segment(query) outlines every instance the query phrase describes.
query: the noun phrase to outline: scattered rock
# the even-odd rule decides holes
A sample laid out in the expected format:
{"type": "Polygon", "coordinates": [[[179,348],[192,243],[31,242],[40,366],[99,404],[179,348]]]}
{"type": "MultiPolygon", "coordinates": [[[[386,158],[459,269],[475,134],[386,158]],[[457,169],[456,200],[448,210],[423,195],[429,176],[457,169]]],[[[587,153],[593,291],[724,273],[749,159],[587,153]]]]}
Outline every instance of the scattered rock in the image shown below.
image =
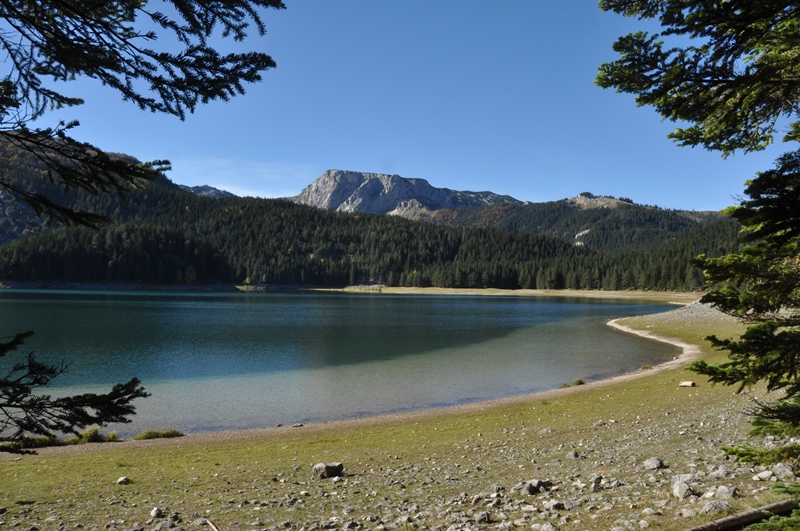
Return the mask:
{"type": "Polygon", "coordinates": [[[672,495],[680,499],[684,499],[694,494],[694,492],[690,486],[686,482],[680,481],[674,484],[672,488],[672,495]]]}
{"type": "Polygon", "coordinates": [[[150,516],[155,518],[159,518],[163,517],[163,511],[158,507],[154,507],[150,512],[150,516]]]}
{"type": "Polygon", "coordinates": [[[579,454],[574,450],[568,452],[565,457],[568,459],[577,459],[579,458],[579,454]]]}
{"type": "Polygon", "coordinates": [[[490,523],[491,521],[491,516],[489,512],[486,511],[475,514],[475,519],[476,523],[490,523]]]}
{"type": "Polygon", "coordinates": [[[685,483],[689,485],[696,485],[700,483],[700,480],[697,474],[691,473],[693,474],[677,474],[671,478],[671,486],[675,487],[674,486],[678,483],[685,483]]]}
{"type": "Polygon", "coordinates": [[[544,481],[536,479],[524,481],[519,483],[512,488],[513,491],[520,491],[528,494],[533,495],[548,491],[552,489],[553,485],[552,481],[544,481]]]}
{"type": "Polygon", "coordinates": [[[776,477],[780,480],[790,479],[794,478],[795,474],[791,466],[786,463],[781,462],[775,465],[770,469],[776,477]]]}
{"type": "Polygon", "coordinates": [[[656,470],[664,468],[664,463],[660,458],[656,457],[652,457],[644,461],[643,465],[646,470],[656,470]]]}
{"type": "Polygon", "coordinates": [[[319,479],[324,479],[328,478],[341,477],[343,473],[343,464],[340,462],[334,462],[332,463],[317,463],[312,468],[312,475],[319,479]]]}
{"type": "Polygon", "coordinates": [[[725,486],[719,486],[716,491],[715,496],[719,499],[724,500],[737,497],[739,496],[738,489],[725,486]]]}
{"type": "Polygon", "coordinates": [[[693,381],[681,381],[678,385],[678,387],[696,387],[696,383],[693,381]]]}
{"type": "Polygon", "coordinates": [[[119,485],[127,485],[131,483],[131,481],[128,477],[122,476],[117,479],[116,482],[119,485]]]}
{"type": "Polygon", "coordinates": [[[544,509],[549,511],[558,510],[564,510],[566,505],[562,502],[557,500],[547,500],[543,505],[544,509]]]}
{"type": "Polygon", "coordinates": [[[713,500],[704,505],[702,509],[700,510],[700,514],[707,515],[712,515],[720,513],[731,509],[731,504],[723,500],[713,500]]]}
{"type": "Polygon", "coordinates": [[[753,481],[767,481],[771,479],[773,477],[774,473],[770,470],[766,470],[761,472],[752,477],[753,481]]]}

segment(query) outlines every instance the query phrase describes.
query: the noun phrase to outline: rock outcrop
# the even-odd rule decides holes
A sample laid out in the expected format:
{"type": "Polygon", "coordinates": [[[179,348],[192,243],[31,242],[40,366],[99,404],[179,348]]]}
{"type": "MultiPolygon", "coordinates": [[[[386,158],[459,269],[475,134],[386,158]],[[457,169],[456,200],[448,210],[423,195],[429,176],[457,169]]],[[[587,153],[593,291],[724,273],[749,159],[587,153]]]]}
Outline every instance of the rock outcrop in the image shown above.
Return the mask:
{"type": "Polygon", "coordinates": [[[450,189],[433,187],[426,180],[404,178],[400,176],[337,170],[329,170],[290,200],[298,203],[335,211],[401,215],[405,217],[418,217],[419,214],[445,208],[452,208],[489,205],[497,203],[523,204],[512,197],[488,192],[455,191],[450,189]]]}
{"type": "Polygon", "coordinates": [[[199,196],[215,198],[217,199],[222,198],[227,198],[236,197],[235,194],[206,185],[196,186],[178,185],[182,190],[199,196]]]}

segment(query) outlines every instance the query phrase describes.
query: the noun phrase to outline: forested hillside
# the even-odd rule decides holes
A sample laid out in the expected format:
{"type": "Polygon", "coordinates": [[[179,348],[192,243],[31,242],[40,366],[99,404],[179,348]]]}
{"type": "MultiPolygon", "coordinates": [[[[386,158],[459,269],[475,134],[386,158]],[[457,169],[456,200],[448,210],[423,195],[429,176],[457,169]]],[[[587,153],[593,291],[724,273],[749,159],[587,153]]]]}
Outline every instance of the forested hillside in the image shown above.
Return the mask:
{"type": "MultiPolygon", "coordinates": [[[[673,240],[683,238],[694,230],[707,223],[721,222],[735,228],[736,223],[715,212],[697,212],[677,211],[648,206],[637,205],[627,201],[613,200],[607,202],[605,207],[580,206],[574,199],[521,205],[507,203],[471,208],[438,210],[430,220],[449,226],[481,226],[501,228],[554,236],[568,242],[586,246],[596,250],[615,253],[626,253],[630,251],[656,249],[673,240]]],[[[592,194],[585,193],[575,199],[596,199],[592,194]]]]}
{"type": "MultiPolygon", "coordinates": [[[[0,280],[39,281],[165,283],[255,283],[336,286],[371,283],[409,286],[608,289],[701,289],[703,276],[688,261],[702,252],[713,256],[732,251],[736,245],[737,226],[725,220],[689,225],[680,236],[653,249],[642,246],[631,251],[605,252],[529,231],[506,220],[508,227],[460,227],[412,221],[392,216],[336,213],[279,200],[202,197],[188,193],[164,178],[149,184],[144,191],[131,194],[129,205],[105,195],[73,194],[64,199],[70,206],[96,211],[115,220],[99,229],[61,227],[27,234],[0,246],[0,280]]],[[[32,187],[43,179],[36,168],[19,168],[14,177],[32,187]]]]}

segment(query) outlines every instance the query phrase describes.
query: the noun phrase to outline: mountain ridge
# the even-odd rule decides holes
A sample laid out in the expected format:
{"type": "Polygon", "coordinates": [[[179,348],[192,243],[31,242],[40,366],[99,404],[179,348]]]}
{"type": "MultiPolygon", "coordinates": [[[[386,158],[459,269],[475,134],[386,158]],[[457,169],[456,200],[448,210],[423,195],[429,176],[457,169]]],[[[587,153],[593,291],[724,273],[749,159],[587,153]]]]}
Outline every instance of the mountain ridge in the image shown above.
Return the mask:
{"type": "Polygon", "coordinates": [[[523,204],[523,202],[509,196],[487,191],[478,192],[454,190],[434,187],[426,179],[406,178],[396,175],[330,169],[296,195],[287,199],[297,203],[335,211],[398,215],[413,219],[443,208],[454,208],[480,206],[502,203],[523,204]]]}

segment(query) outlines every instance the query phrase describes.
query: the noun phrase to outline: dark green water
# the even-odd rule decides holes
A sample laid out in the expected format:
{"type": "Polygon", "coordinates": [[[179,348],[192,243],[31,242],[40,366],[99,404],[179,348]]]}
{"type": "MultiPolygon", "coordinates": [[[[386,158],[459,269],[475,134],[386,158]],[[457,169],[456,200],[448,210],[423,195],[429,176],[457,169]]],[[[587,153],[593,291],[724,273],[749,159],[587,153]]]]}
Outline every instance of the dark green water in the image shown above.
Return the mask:
{"type": "MultiPolygon", "coordinates": [[[[179,294],[112,292],[0,291],[0,336],[31,329],[37,334],[24,345],[45,362],[70,361],[70,371],[58,379],[56,392],[97,391],[136,375],[154,396],[140,402],[133,425],[117,427],[122,436],[149,427],[194,431],[245,428],[344,418],[440,406],[528,393],[557,387],[580,377],[587,381],[619,374],[670,359],[679,352],[676,348],[612,330],[603,323],[612,318],[669,310],[667,305],[596,299],[299,294],[179,294]]],[[[1,369],[13,360],[0,360],[1,369]]]]}

